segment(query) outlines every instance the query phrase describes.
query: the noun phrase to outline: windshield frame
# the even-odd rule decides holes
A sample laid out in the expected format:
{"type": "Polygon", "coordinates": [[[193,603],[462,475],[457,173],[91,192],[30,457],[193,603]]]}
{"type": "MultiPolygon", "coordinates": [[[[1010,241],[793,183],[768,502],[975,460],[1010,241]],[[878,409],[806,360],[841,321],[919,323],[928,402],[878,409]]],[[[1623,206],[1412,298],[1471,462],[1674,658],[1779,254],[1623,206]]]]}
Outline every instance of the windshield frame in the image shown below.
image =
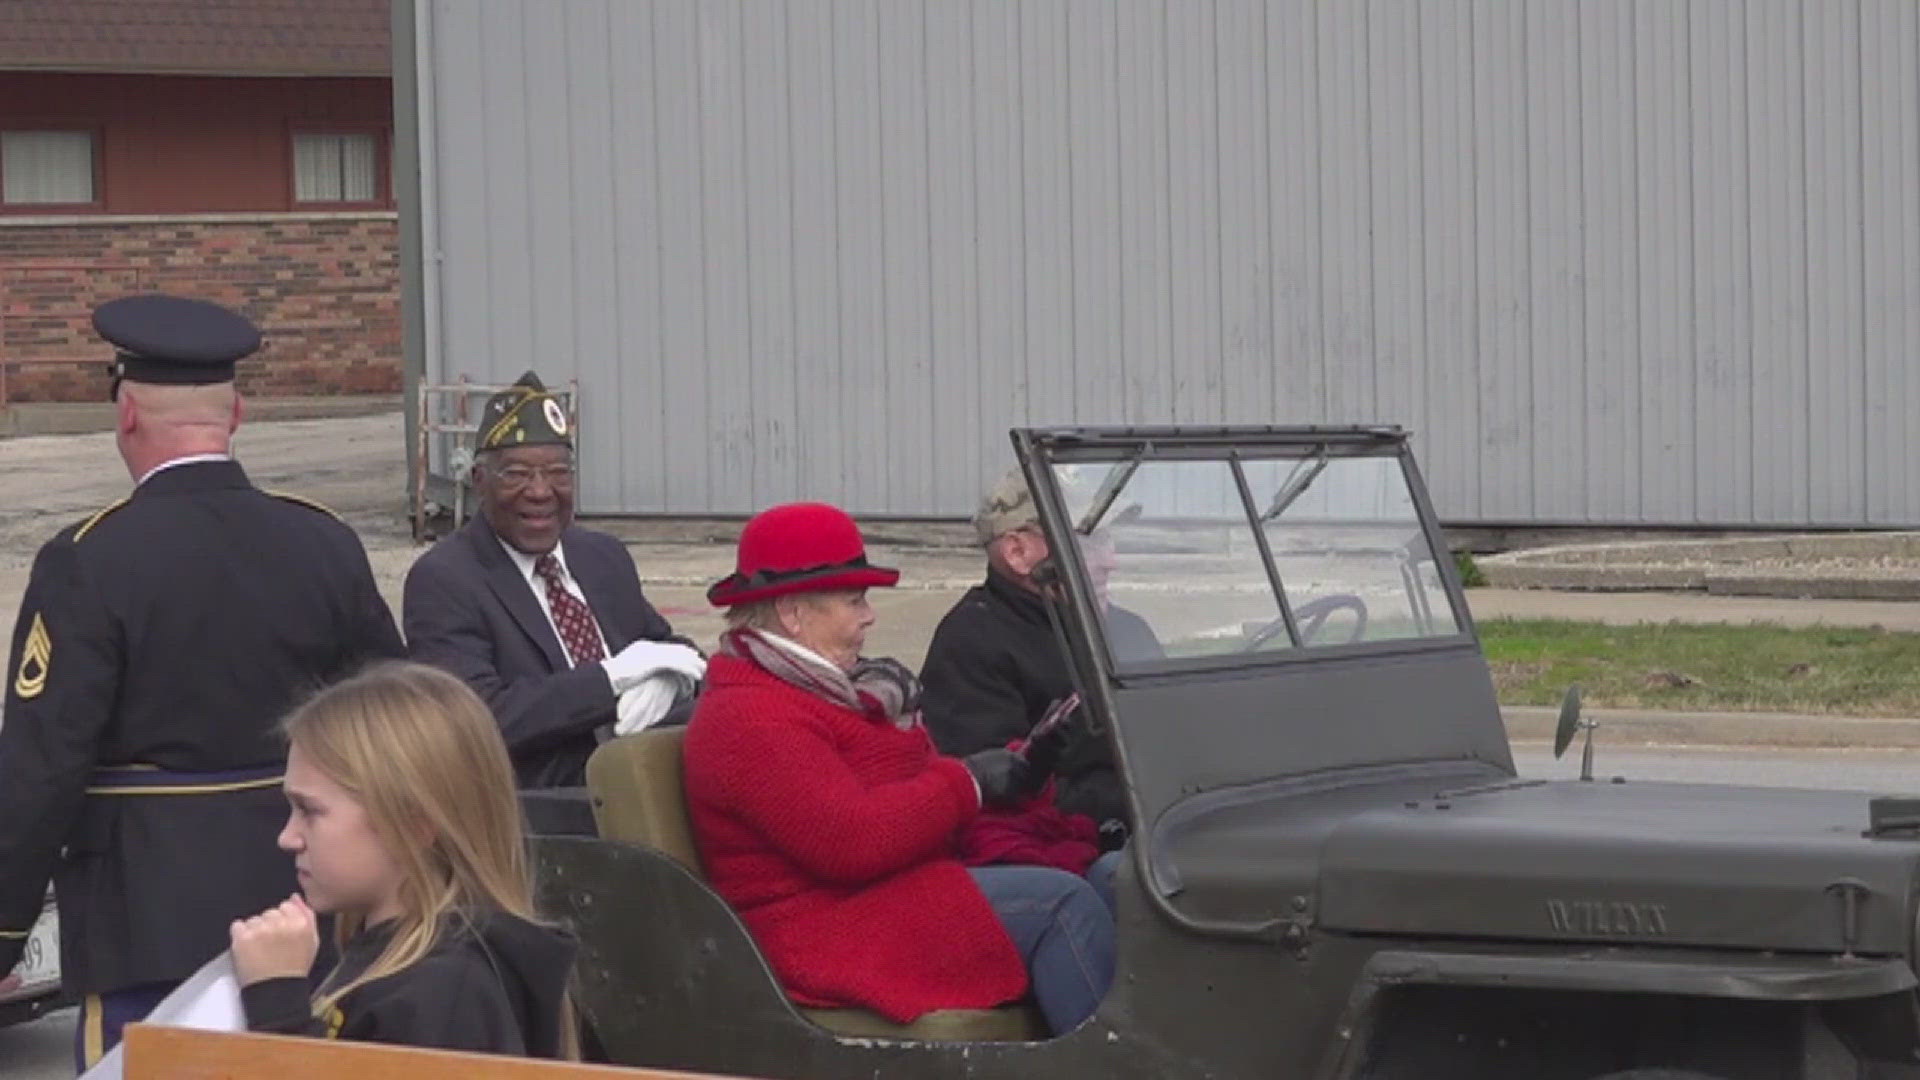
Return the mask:
{"type": "Polygon", "coordinates": [[[1455,567],[1403,429],[1396,427],[1266,427],[1262,428],[1115,428],[1019,429],[1013,432],[1015,449],[1036,499],[1037,514],[1062,572],[1068,614],[1087,655],[1105,678],[1120,683],[1178,675],[1255,671],[1348,658],[1398,656],[1480,646],[1455,567]],[[1293,648],[1121,663],[1114,653],[1102,618],[1092,605],[1090,579],[1077,543],[1062,543],[1060,538],[1079,534],[1053,475],[1054,465],[1088,463],[1123,465],[1128,462],[1205,460],[1229,462],[1234,474],[1247,529],[1251,530],[1293,648]],[[1250,460],[1329,460],[1348,457],[1393,458],[1400,468],[1457,629],[1453,634],[1399,638],[1337,645],[1300,645],[1299,629],[1260,517],[1262,510],[1248,484],[1242,464],[1250,460]]]}

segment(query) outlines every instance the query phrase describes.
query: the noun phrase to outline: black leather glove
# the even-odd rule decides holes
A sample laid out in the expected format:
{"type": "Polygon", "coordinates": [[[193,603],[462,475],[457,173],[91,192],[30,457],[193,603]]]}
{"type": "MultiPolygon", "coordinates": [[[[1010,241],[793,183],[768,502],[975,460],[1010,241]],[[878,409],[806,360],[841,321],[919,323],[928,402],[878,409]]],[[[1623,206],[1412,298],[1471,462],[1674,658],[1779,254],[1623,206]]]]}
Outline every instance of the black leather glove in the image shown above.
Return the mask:
{"type": "Polygon", "coordinates": [[[1006,748],[990,748],[965,757],[962,762],[972,774],[979,786],[983,805],[987,807],[1000,807],[1013,805],[1031,796],[1044,784],[1046,774],[1039,772],[1020,754],[1006,748]]]}
{"type": "Polygon", "coordinates": [[[1061,724],[1036,737],[1030,738],[1023,746],[1020,752],[1035,772],[1043,777],[1053,775],[1065,749],[1067,740],[1067,728],[1065,724],[1061,724]]]}
{"type": "Polygon", "coordinates": [[[1034,732],[1023,746],[1020,752],[1043,778],[1054,773],[1067,745],[1067,726],[1080,720],[1080,699],[1077,692],[1051,703],[1043,716],[1033,727],[1034,732]]]}

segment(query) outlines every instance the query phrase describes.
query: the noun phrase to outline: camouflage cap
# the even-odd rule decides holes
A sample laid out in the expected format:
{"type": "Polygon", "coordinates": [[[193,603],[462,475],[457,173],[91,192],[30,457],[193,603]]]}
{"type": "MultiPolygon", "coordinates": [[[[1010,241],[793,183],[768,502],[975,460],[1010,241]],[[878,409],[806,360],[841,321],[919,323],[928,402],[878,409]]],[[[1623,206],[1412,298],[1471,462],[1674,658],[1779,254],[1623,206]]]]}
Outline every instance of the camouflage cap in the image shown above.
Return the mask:
{"type": "Polygon", "coordinates": [[[984,547],[1002,534],[1025,527],[1038,527],[1038,516],[1032,494],[1021,468],[1016,465],[998,481],[984,496],[972,519],[979,541],[984,547]]]}
{"type": "MultiPolygon", "coordinates": [[[[987,492],[972,519],[980,543],[984,546],[1005,533],[1023,528],[1039,528],[1039,518],[1035,502],[1022,469],[1016,465],[987,492]]],[[[1076,527],[1081,525],[1080,519],[1091,507],[1099,487],[1099,479],[1111,466],[1096,465],[1097,473],[1089,476],[1086,466],[1060,466],[1054,472],[1066,510],[1076,527]]],[[[1103,526],[1138,516],[1140,505],[1129,500],[1112,503],[1104,509],[1099,523],[1103,526]]]]}
{"type": "Polygon", "coordinates": [[[476,435],[475,450],[480,451],[523,445],[572,445],[571,426],[565,410],[557,399],[550,394],[534,372],[528,371],[512,386],[488,399],[482,411],[476,435]]]}

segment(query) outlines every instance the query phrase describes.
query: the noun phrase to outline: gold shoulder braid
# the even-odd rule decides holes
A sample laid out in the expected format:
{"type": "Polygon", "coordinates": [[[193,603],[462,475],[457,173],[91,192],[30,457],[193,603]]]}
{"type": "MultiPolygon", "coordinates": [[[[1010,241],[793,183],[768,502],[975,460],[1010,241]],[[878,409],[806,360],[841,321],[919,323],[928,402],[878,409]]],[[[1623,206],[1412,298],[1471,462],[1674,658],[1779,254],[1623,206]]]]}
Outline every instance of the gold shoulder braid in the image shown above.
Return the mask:
{"type": "Polygon", "coordinates": [[[36,612],[25,641],[22,656],[16,673],[14,688],[16,695],[23,700],[35,699],[44,691],[50,670],[52,643],[42,615],[36,612]]]}
{"type": "Polygon", "coordinates": [[[77,542],[82,539],[104,518],[127,503],[132,496],[128,496],[118,500],[97,512],[83,523],[74,533],[73,540],[77,542]]]}
{"type": "Polygon", "coordinates": [[[266,494],[278,499],[300,505],[324,513],[337,520],[341,520],[340,515],[325,505],[314,500],[292,493],[277,491],[267,491],[266,494]]]}

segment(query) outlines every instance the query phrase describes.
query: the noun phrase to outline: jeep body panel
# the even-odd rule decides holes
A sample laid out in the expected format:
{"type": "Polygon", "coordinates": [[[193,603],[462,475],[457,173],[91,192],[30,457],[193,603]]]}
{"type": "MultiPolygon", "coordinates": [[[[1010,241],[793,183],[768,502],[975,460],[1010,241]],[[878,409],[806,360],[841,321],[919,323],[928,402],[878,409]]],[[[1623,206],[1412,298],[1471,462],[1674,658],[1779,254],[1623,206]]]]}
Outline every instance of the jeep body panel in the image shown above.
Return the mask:
{"type": "Polygon", "coordinates": [[[1477,938],[1645,943],[1733,949],[1905,957],[1910,946],[1920,844],[1865,838],[1868,796],[1852,793],[1664,783],[1558,781],[1434,795],[1409,805],[1379,806],[1343,821],[1321,849],[1320,924],[1330,929],[1477,938]]]}
{"type": "Polygon", "coordinates": [[[1118,977],[1094,1018],[1049,1041],[948,1043],[837,1036],[809,1022],[789,1003],[739,920],[701,880],[664,853],[590,838],[536,838],[542,906],[567,915],[583,938],[579,1002],[616,1062],[785,1078],[1310,1077],[1319,1080],[1585,1080],[1649,1065],[1741,1080],[1859,1075],[1920,1080],[1920,1022],[1911,957],[1920,841],[1869,838],[1865,795],[1680,784],[1519,780],[1469,610],[1403,432],[1393,428],[1026,429],[1012,434],[1061,575],[1053,611],[1088,721],[1112,742],[1135,825],[1117,882],[1118,977]],[[1117,655],[1101,621],[1109,604],[1126,607],[1154,627],[1161,654],[1117,655]]]}

